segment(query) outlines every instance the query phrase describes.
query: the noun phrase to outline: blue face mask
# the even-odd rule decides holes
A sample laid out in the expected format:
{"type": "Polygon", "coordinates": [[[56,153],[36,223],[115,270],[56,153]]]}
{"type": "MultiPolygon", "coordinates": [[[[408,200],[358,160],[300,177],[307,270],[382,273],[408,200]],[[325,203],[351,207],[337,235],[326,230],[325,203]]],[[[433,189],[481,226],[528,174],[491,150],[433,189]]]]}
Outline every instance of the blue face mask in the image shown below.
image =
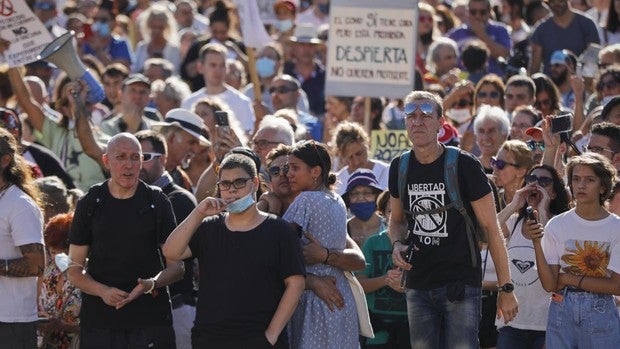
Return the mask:
{"type": "Polygon", "coordinates": [[[60,271],[64,273],[68,268],[69,264],[69,256],[64,253],[60,253],[55,255],[54,260],[56,265],[60,271]]]}
{"type": "Polygon", "coordinates": [[[235,201],[228,204],[226,210],[230,213],[242,213],[255,203],[254,197],[253,186],[249,193],[245,196],[235,201]]]}
{"type": "Polygon", "coordinates": [[[351,211],[355,216],[363,221],[368,221],[372,216],[376,210],[376,204],[373,200],[369,202],[351,203],[350,208],[351,211]]]}
{"type": "Polygon", "coordinates": [[[256,66],[257,74],[262,78],[266,78],[275,75],[275,70],[276,62],[273,60],[266,57],[261,57],[256,60],[256,66]]]}
{"type": "Polygon", "coordinates": [[[318,8],[321,13],[325,14],[329,14],[330,3],[326,3],[324,4],[318,4],[318,8]]]}
{"type": "Polygon", "coordinates": [[[276,22],[274,24],[275,28],[280,32],[285,32],[289,30],[293,27],[294,24],[292,20],[291,19],[288,19],[284,20],[276,20],[276,22]]]}
{"type": "Polygon", "coordinates": [[[111,31],[109,24],[97,21],[93,23],[91,27],[92,31],[97,33],[98,35],[102,37],[106,37],[110,35],[111,31]]]}

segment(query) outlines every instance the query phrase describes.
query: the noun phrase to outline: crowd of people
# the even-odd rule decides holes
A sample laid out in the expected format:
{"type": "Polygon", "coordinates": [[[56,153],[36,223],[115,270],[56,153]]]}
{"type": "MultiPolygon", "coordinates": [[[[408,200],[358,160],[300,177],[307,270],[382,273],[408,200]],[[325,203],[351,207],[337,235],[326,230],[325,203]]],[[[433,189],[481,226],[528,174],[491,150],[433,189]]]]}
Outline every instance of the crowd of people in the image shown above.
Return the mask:
{"type": "MultiPolygon", "coordinates": [[[[16,67],[0,66],[0,295],[0,346],[11,348],[426,348],[616,348],[620,343],[620,167],[620,1],[526,0],[420,0],[412,92],[397,98],[325,95],[330,15],[330,0],[259,0],[271,42],[257,49],[245,47],[235,0],[174,1],[36,0],[27,3],[54,38],[72,31],[77,54],[102,87],[105,99],[92,104],[87,81],[70,79],[63,70],[43,60],[16,67]],[[412,148],[387,162],[372,158],[372,131],[405,132],[412,148]]],[[[0,54],[11,46],[10,38],[0,38],[0,54]]]]}

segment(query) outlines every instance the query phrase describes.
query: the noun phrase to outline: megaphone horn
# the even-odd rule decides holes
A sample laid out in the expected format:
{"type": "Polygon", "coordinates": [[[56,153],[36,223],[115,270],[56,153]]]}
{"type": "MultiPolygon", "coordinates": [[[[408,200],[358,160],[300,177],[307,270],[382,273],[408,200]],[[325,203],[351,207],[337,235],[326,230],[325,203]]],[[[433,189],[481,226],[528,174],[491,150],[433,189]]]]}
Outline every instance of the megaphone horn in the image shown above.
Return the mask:
{"type": "Polygon", "coordinates": [[[58,37],[45,47],[38,56],[37,59],[41,60],[45,60],[55,65],[67,73],[72,80],[80,79],[86,82],[88,89],[87,102],[94,104],[103,100],[105,96],[103,89],[101,85],[88,70],[88,69],[79,58],[76,52],[73,42],[74,32],[70,31],[58,37]]]}

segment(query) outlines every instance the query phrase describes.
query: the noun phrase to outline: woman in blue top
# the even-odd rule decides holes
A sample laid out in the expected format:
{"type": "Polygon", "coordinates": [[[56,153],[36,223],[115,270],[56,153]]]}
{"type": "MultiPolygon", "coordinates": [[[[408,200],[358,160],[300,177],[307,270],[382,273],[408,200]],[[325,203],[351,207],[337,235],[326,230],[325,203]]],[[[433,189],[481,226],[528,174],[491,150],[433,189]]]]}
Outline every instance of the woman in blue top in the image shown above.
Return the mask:
{"type": "Polygon", "coordinates": [[[289,184],[296,197],[283,218],[305,233],[302,240],[307,273],[306,290],[302,295],[298,306],[289,323],[289,336],[292,348],[359,348],[359,331],[357,313],[354,299],[350,287],[344,274],[344,270],[359,270],[365,267],[363,255],[357,246],[348,236],[346,230],[347,215],[345,205],[341,197],[331,190],[336,178],[329,170],[331,166],[331,160],[325,145],[313,141],[298,143],[293,149],[287,163],[289,184]]]}

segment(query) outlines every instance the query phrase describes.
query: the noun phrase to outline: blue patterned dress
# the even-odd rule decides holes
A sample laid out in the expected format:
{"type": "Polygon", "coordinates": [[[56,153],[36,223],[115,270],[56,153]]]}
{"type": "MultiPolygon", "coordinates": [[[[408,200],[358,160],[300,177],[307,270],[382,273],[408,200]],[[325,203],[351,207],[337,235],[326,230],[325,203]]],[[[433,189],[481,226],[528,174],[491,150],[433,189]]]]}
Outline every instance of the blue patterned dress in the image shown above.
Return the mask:
{"type": "MultiPolygon", "coordinates": [[[[359,326],[355,302],[349,285],[342,270],[325,264],[316,264],[311,266],[306,266],[306,272],[319,276],[330,275],[335,277],[337,281],[337,286],[344,299],[344,308],[331,312],[327,306],[313,291],[307,290],[302,294],[299,304],[289,323],[289,337],[291,344],[291,349],[306,349],[329,348],[350,349],[359,348],[359,326]]],[[[309,191],[300,193],[288,209],[283,218],[302,227],[303,231],[312,233],[325,248],[343,250],[346,245],[346,207],[341,197],[331,191],[309,191]]],[[[309,243],[304,236],[302,243],[309,243]]]]}

